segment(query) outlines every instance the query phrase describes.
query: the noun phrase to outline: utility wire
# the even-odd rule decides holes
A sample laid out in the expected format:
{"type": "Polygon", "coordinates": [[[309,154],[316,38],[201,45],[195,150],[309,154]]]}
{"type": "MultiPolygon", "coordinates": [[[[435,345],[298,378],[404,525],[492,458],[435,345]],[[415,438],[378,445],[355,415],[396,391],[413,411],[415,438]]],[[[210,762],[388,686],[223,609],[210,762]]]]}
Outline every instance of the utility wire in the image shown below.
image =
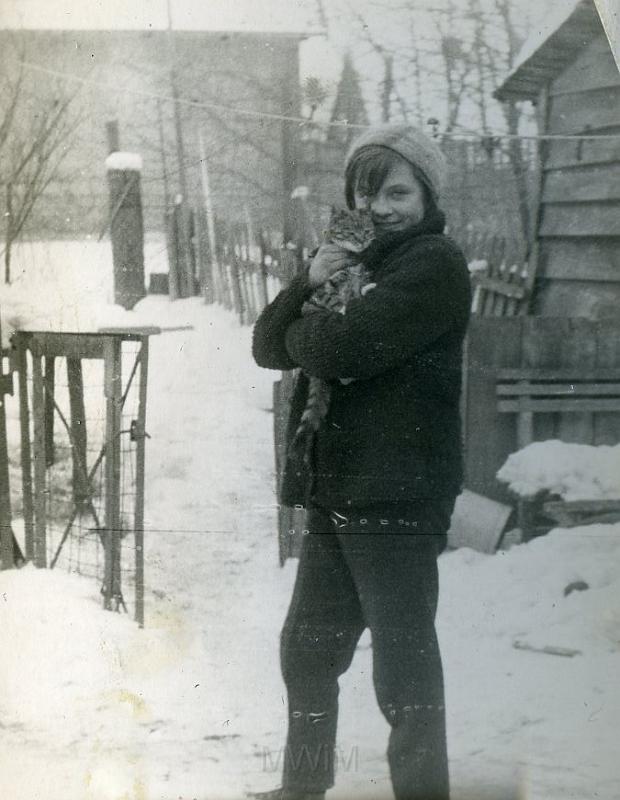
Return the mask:
{"type": "MultiPolygon", "coordinates": [[[[117,86],[62,72],[25,61],[19,62],[26,68],[62,79],[118,93],[122,92],[152,99],[175,103],[194,108],[210,110],[218,110],[235,115],[295,123],[301,126],[342,128],[347,130],[354,129],[366,129],[373,126],[346,122],[309,120],[305,118],[271,112],[239,108],[217,103],[175,98],[164,94],[129,88],[121,89],[117,86]]],[[[525,140],[564,140],[568,141],[591,140],[612,140],[620,138],[620,133],[608,134],[535,134],[530,135],[497,133],[450,133],[440,133],[441,138],[469,140],[487,140],[491,138],[508,140],[512,139],[525,140]]]]}

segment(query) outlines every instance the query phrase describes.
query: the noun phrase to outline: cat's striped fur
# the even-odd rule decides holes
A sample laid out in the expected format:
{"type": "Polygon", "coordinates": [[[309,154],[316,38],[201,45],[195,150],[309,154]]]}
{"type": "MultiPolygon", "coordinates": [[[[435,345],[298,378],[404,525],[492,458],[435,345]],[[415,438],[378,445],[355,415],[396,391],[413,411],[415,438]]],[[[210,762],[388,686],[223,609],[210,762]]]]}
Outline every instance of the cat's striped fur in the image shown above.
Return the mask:
{"type": "MultiPolygon", "coordinates": [[[[361,297],[365,287],[369,289],[370,271],[360,262],[334,273],[329,280],[317,287],[309,299],[302,307],[302,315],[326,311],[345,314],[347,305],[351,299],[361,297]]],[[[374,229],[370,214],[367,210],[356,210],[332,209],[329,226],[324,236],[325,242],[338,245],[350,253],[360,254],[371,244],[375,236],[374,229]]],[[[318,430],[328,411],[331,397],[331,387],[329,382],[315,376],[309,376],[309,387],[307,401],[291,446],[293,453],[302,453],[305,460],[309,461],[314,432],[318,430]]],[[[342,383],[347,383],[353,380],[342,377],[342,383]]]]}

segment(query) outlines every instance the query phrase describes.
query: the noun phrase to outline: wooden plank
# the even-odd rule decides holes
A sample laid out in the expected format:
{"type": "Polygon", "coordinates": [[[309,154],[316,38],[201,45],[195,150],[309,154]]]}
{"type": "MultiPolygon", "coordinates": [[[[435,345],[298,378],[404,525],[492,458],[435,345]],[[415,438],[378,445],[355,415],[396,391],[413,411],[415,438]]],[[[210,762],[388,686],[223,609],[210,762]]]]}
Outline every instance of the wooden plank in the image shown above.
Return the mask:
{"type": "Polygon", "coordinates": [[[142,339],[140,354],[140,375],[138,403],[138,423],[136,437],[136,487],[134,519],[135,569],[135,619],[140,627],[144,627],[145,614],[144,607],[145,586],[144,581],[144,509],[145,475],[146,414],[148,379],[148,365],[149,343],[148,336],[142,339]]]}
{"type": "Polygon", "coordinates": [[[555,202],[559,203],[570,202],[580,202],[620,200],[620,175],[618,171],[611,169],[607,163],[603,165],[589,166],[567,170],[559,170],[547,171],[543,195],[543,202],[555,202]]]}
{"type": "Polygon", "coordinates": [[[507,298],[513,298],[517,300],[523,300],[527,293],[525,288],[516,284],[511,284],[506,280],[496,277],[486,277],[484,276],[476,280],[476,285],[478,285],[484,290],[502,295],[507,298]]]}
{"type": "Polygon", "coordinates": [[[86,484],[86,478],[88,470],[87,463],[87,429],[84,399],[84,389],[81,359],[67,358],[67,377],[70,413],[70,422],[72,441],[72,485],[73,501],[80,509],[84,502],[90,495],[89,488],[86,484]]]}
{"type": "Polygon", "coordinates": [[[465,396],[463,405],[467,416],[463,423],[466,432],[465,447],[465,485],[469,490],[501,502],[512,503],[513,499],[505,486],[497,481],[496,474],[510,453],[516,449],[516,421],[514,417],[498,413],[496,406],[495,385],[498,370],[508,367],[516,367],[520,364],[523,317],[499,318],[477,317],[471,320],[467,340],[467,361],[464,367],[467,376],[464,385],[465,396]]]}
{"type": "MultiPolygon", "coordinates": [[[[538,368],[555,368],[560,362],[560,356],[562,340],[566,334],[568,326],[566,320],[548,318],[528,317],[523,320],[523,356],[521,364],[523,367],[538,368]]],[[[534,421],[534,440],[539,441],[555,438],[557,421],[553,414],[541,414],[534,421]]]]}
{"type": "MultiPolygon", "coordinates": [[[[561,360],[562,366],[574,369],[577,374],[591,366],[595,362],[596,354],[596,323],[584,318],[571,318],[569,322],[569,331],[562,343],[561,354],[561,360]]],[[[594,434],[592,409],[585,409],[583,413],[577,413],[571,408],[569,413],[561,414],[559,422],[558,432],[559,438],[563,441],[587,444],[592,444],[594,434]]],[[[595,385],[608,381],[598,381],[590,385],[595,385]]],[[[602,391],[600,393],[610,397],[608,392],[602,391]]]]}
{"type": "Polygon", "coordinates": [[[620,124],[620,86],[609,88],[602,88],[580,93],[576,96],[566,94],[550,98],[549,119],[549,132],[557,134],[573,134],[591,130],[603,129],[609,126],[620,124]]]}
{"type": "Polygon", "coordinates": [[[550,280],[543,279],[541,283],[537,297],[537,313],[544,316],[563,317],[585,317],[598,320],[614,318],[620,305],[620,283],[611,282],[550,280]]]}
{"type": "Polygon", "coordinates": [[[510,413],[533,412],[545,413],[557,412],[570,413],[604,411],[620,411],[620,398],[557,398],[553,399],[541,398],[534,398],[521,395],[518,399],[502,400],[497,401],[497,408],[500,413],[510,413]]]}
{"type": "Polygon", "coordinates": [[[122,342],[118,338],[106,337],[104,344],[105,355],[104,366],[104,392],[106,400],[105,478],[105,554],[103,595],[104,599],[104,608],[116,610],[119,604],[120,590],[120,449],[121,410],[120,405],[122,394],[121,353],[122,342]]]}
{"type": "MultiPolygon", "coordinates": [[[[605,138],[601,136],[588,139],[580,139],[575,141],[561,140],[552,140],[548,141],[549,157],[546,165],[548,169],[579,167],[591,164],[604,164],[617,165],[620,160],[620,138],[605,138]]],[[[620,124],[607,128],[602,134],[616,134],[620,132],[620,124]]]]}
{"type": "Polygon", "coordinates": [[[46,467],[48,468],[54,465],[55,461],[54,430],[55,415],[54,406],[55,380],[55,357],[47,355],[44,359],[45,385],[45,453],[46,467]]]}
{"type": "MultiPolygon", "coordinates": [[[[597,349],[595,363],[598,369],[603,369],[612,374],[618,374],[620,370],[620,318],[599,323],[597,327],[596,345],[597,349]]],[[[595,445],[604,444],[617,444],[620,440],[620,413],[595,413],[593,442],[595,445]]]]}
{"type": "Polygon", "coordinates": [[[585,236],[620,236],[620,203],[587,203],[553,204],[543,204],[542,222],[539,233],[540,237],[551,236],[570,237],[585,236]]]}
{"type": "Polygon", "coordinates": [[[45,404],[43,374],[41,356],[33,355],[33,398],[34,442],[33,450],[34,464],[34,516],[35,520],[34,541],[34,562],[36,567],[43,568],[47,567],[46,516],[46,470],[45,425],[45,404]]]}
{"type": "MultiPolygon", "coordinates": [[[[502,369],[498,371],[497,376],[499,381],[521,380],[528,379],[532,381],[562,381],[566,382],[581,381],[585,382],[606,381],[620,381],[620,359],[611,366],[585,367],[576,374],[576,370],[570,367],[563,366],[550,368],[537,368],[525,367],[502,369]]],[[[603,333],[609,328],[609,321],[596,323],[595,328],[596,335],[603,333]]],[[[534,318],[539,320],[542,318],[534,318]]]]}
{"type": "Polygon", "coordinates": [[[589,44],[565,70],[551,83],[550,92],[552,96],[564,93],[590,90],[602,87],[615,86],[620,83],[620,78],[617,67],[606,36],[602,34],[589,44]]]}
{"type": "Polygon", "coordinates": [[[620,282],[620,243],[613,238],[583,239],[576,237],[572,239],[555,238],[542,240],[540,248],[540,275],[553,279],[607,281],[620,282]]]}
{"type": "Polygon", "coordinates": [[[27,338],[18,333],[15,341],[19,391],[20,423],[20,454],[22,478],[22,497],[25,540],[25,557],[27,561],[34,561],[34,526],[31,443],[30,436],[30,417],[27,364],[27,338]]]}
{"type": "MultiPolygon", "coordinates": [[[[13,533],[11,525],[11,504],[9,474],[9,462],[7,432],[5,397],[0,385],[0,563],[2,569],[10,569],[15,565],[14,558],[13,533]]],[[[2,372],[2,353],[0,349],[0,375],[2,372]]]]}
{"type": "Polygon", "coordinates": [[[101,335],[97,333],[89,334],[71,334],[32,332],[30,346],[33,351],[41,355],[49,356],[97,359],[103,358],[103,346],[101,335]]]}
{"type": "Polygon", "coordinates": [[[193,329],[193,326],[183,326],[167,327],[163,328],[158,326],[146,326],[133,325],[131,326],[104,326],[97,329],[97,334],[110,334],[121,335],[123,340],[128,340],[139,341],[143,336],[160,335],[162,331],[169,330],[193,329]]]}
{"type": "Polygon", "coordinates": [[[497,395],[503,397],[514,397],[524,395],[531,397],[544,396],[565,396],[573,398],[579,396],[599,397],[604,396],[615,396],[620,397],[620,383],[603,383],[583,384],[577,381],[575,383],[559,384],[552,383],[538,384],[526,381],[510,385],[502,384],[497,384],[497,395]]]}
{"type": "Polygon", "coordinates": [[[620,511],[620,499],[600,499],[598,500],[560,501],[549,501],[545,503],[543,507],[545,511],[554,512],[557,510],[564,510],[569,512],[586,513],[602,513],[614,511],[620,511]]]}

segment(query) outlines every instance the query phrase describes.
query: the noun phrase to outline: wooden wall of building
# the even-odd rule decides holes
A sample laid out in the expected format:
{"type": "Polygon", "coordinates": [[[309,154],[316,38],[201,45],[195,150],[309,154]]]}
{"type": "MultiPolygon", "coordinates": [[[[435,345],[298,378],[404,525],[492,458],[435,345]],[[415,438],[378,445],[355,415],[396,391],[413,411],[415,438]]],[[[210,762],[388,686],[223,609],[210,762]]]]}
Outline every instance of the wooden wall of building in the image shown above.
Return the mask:
{"type": "MultiPolygon", "coordinates": [[[[542,177],[537,278],[539,282],[533,313],[545,315],[601,317],[617,315],[620,304],[620,138],[571,141],[553,140],[546,143],[542,177]]],[[[539,103],[544,131],[551,134],[620,133],[620,76],[602,27],[601,34],[579,53],[578,57],[542,93],[539,103]]]]}
{"type": "MultiPolygon", "coordinates": [[[[463,412],[467,488],[495,499],[510,502],[510,495],[494,476],[510,454],[518,449],[516,414],[498,413],[496,389],[499,370],[512,368],[571,369],[580,372],[602,368],[620,368],[620,318],[598,321],[576,318],[553,318],[541,316],[527,316],[508,318],[473,318],[469,328],[464,369],[463,412]]],[[[537,442],[552,439],[591,445],[612,445],[620,443],[620,412],[598,412],[594,413],[547,413],[534,415],[534,437],[537,442]]]]}

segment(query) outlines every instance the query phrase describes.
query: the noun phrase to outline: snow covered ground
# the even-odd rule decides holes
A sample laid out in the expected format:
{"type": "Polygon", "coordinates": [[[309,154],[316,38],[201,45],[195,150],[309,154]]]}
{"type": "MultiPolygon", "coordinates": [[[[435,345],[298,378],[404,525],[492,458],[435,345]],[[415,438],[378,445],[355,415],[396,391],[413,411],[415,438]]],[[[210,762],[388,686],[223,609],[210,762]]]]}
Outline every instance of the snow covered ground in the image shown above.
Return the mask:
{"type": "MultiPolygon", "coordinates": [[[[163,297],[147,297],[132,314],[136,321],[194,327],[152,338],[149,376],[146,519],[146,627],[141,631],[128,617],[102,611],[98,585],[83,577],[29,567],[0,574],[0,626],[5,644],[0,662],[0,791],[12,800],[239,800],[247,789],[267,789],[278,783],[286,711],[278,664],[278,636],[293,582],[296,562],[278,567],[272,448],[271,384],[278,374],[256,368],[250,357],[250,332],[225,311],[193,299],[171,303],[163,297]]],[[[620,524],[563,530],[490,557],[464,548],[440,557],[441,591],[438,625],[445,669],[453,800],[616,798],[620,795],[617,749],[620,701],[617,683],[620,660],[620,524]],[[515,641],[530,648],[562,647],[580,651],[571,658],[514,647],[515,641]],[[590,588],[564,595],[566,585],[581,580],[590,588]]],[[[342,680],[338,786],[327,795],[332,800],[392,798],[384,753],[388,729],[373,700],[369,638],[364,635],[350,671],[342,680]]],[[[29,280],[2,295],[3,318],[25,300],[29,280]]],[[[107,301],[109,266],[100,262],[98,303],[107,301]]],[[[78,302],[63,280],[58,301],[69,310],[78,302]]],[[[11,441],[15,441],[16,405],[9,398],[11,441]]],[[[73,286],[89,285],[78,273],[73,286]]]]}

